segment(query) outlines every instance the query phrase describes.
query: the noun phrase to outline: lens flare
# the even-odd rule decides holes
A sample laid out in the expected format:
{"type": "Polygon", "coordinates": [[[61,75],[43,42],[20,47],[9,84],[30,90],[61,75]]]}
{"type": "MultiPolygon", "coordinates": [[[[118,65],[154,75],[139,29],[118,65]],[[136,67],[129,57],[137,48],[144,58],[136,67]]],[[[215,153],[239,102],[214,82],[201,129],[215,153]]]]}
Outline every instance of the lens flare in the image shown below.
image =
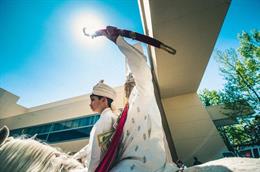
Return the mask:
{"type": "Polygon", "coordinates": [[[76,41],[81,44],[85,46],[90,46],[92,47],[98,45],[96,44],[101,44],[103,39],[98,38],[92,39],[91,35],[95,33],[95,31],[102,29],[106,27],[104,23],[98,15],[93,13],[92,14],[84,12],[78,12],[78,13],[74,15],[71,22],[72,24],[73,37],[75,37],[76,41]],[[84,35],[87,33],[89,36],[84,35]],[[83,33],[83,29],[85,28],[85,30],[83,33]]]}

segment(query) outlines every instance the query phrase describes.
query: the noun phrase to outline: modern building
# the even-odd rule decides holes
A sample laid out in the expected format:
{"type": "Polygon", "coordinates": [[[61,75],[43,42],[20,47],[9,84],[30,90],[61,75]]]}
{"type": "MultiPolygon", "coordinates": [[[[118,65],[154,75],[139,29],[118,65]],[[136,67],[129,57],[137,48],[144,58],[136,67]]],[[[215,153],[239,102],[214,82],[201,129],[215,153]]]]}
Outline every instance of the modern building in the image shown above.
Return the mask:
{"type": "MultiPolygon", "coordinates": [[[[19,135],[24,135],[33,136],[37,133],[36,137],[43,141],[47,142],[54,146],[60,147],[66,152],[76,152],[89,142],[88,140],[91,129],[94,124],[99,118],[99,114],[94,114],[89,106],[90,103],[89,94],[76,97],[31,108],[26,108],[21,106],[16,103],[18,101],[19,97],[3,89],[0,89],[0,126],[6,125],[10,128],[12,136],[19,135]]],[[[117,93],[117,98],[113,104],[117,106],[114,108],[122,108],[124,104],[124,92],[123,87],[117,87],[115,89],[117,93]]]]}
{"type": "MultiPolygon", "coordinates": [[[[165,0],[161,1],[155,0],[139,0],[139,7],[145,33],[162,41],[167,44],[172,46],[177,50],[177,54],[173,56],[159,49],[149,48],[148,52],[154,64],[154,72],[158,82],[159,93],[163,111],[162,115],[165,128],[165,132],[168,138],[170,148],[174,159],[178,158],[184,161],[185,164],[191,165],[193,160],[193,156],[199,157],[200,161],[204,162],[221,157],[226,148],[209,114],[200,101],[196,93],[212,52],[227,11],[230,4],[230,0],[199,0],[195,1],[183,0],[165,0]]],[[[67,151],[76,151],[87,143],[88,132],[93,124],[98,118],[97,114],[92,114],[88,105],[89,104],[88,95],[81,96],[44,105],[31,108],[26,108],[16,104],[18,97],[4,90],[0,90],[0,125],[7,124],[12,130],[13,134],[31,132],[32,134],[39,130],[39,136],[54,145],[59,146],[67,151]]],[[[116,100],[117,107],[123,107],[124,100],[116,100]]],[[[123,87],[116,88],[117,92],[123,96],[123,87]]]]}
{"type": "Polygon", "coordinates": [[[224,144],[217,131],[215,126],[206,110],[201,103],[196,93],[212,52],[226,14],[230,4],[230,0],[200,0],[196,1],[184,0],[166,0],[162,1],[152,0],[139,0],[140,13],[142,17],[143,27],[146,34],[156,38],[175,48],[178,52],[174,56],[162,50],[151,48],[150,53],[154,66],[154,72],[157,76],[158,84],[161,95],[160,97],[164,108],[166,119],[169,125],[169,132],[165,131],[167,136],[172,138],[174,145],[169,146],[175,148],[179,159],[183,160],[186,164],[190,165],[194,155],[203,162],[220,157],[222,151],[226,149],[224,144]]]}

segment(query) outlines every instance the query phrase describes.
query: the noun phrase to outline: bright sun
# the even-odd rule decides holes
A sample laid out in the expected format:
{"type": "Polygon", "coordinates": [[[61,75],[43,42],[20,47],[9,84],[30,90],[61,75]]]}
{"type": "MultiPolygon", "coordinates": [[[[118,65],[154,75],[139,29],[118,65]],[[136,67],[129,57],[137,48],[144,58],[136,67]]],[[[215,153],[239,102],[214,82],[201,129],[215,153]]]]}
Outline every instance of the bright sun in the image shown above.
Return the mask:
{"type": "Polygon", "coordinates": [[[100,29],[104,29],[106,26],[98,15],[81,12],[74,16],[71,22],[72,23],[72,27],[73,35],[76,39],[76,41],[85,46],[96,46],[97,44],[101,44],[103,41],[101,39],[97,38],[91,39],[93,38],[85,36],[83,32],[83,28],[87,28],[87,30],[89,33],[93,33],[98,30],[100,29]]]}

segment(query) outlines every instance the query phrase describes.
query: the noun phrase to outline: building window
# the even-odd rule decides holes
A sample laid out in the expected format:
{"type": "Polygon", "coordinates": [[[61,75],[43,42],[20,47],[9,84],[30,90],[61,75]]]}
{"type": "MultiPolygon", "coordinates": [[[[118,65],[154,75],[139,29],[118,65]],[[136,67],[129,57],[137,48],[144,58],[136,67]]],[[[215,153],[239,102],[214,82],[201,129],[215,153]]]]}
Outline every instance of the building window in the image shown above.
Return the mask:
{"type": "Polygon", "coordinates": [[[30,137],[36,135],[36,139],[37,138],[48,143],[54,143],[66,141],[70,140],[74,140],[78,139],[87,138],[90,136],[90,132],[93,126],[99,118],[101,116],[97,114],[93,114],[92,116],[87,116],[74,119],[67,120],[61,121],[45,124],[16,129],[10,131],[10,136],[15,136],[26,135],[30,137]]]}

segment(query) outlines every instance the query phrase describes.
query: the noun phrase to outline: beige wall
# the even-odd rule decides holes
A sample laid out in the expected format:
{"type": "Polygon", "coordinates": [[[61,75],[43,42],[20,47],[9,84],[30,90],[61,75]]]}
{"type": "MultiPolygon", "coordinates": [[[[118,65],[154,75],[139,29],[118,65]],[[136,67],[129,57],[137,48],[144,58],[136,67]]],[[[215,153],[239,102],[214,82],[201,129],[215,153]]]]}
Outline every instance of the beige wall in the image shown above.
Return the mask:
{"type": "Polygon", "coordinates": [[[223,108],[225,107],[222,105],[216,105],[214,106],[210,106],[206,107],[206,109],[208,113],[212,119],[212,120],[216,120],[221,119],[228,118],[228,116],[224,114],[226,113],[230,112],[229,111],[223,108]]]}
{"type": "MultiPolygon", "coordinates": [[[[192,163],[192,157],[197,156],[200,160],[204,162],[211,159],[214,159],[221,156],[221,152],[225,147],[210,117],[199,100],[196,93],[163,99],[163,103],[169,124],[179,158],[181,159],[189,165],[192,163]]],[[[84,95],[56,102],[31,108],[25,113],[0,120],[0,126],[6,125],[11,129],[13,129],[42,124],[51,122],[64,120],[79,117],[86,115],[93,114],[89,107],[89,95],[84,95]]],[[[87,139],[81,139],[83,140],[78,140],[59,143],[52,145],[60,147],[66,152],[73,152],[77,151],[88,143],[87,139]]],[[[123,87],[118,87],[116,90],[118,95],[115,104],[118,108],[122,108],[124,104],[123,87]]]]}
{"type": "Polygon", "coordinates": [[[8,117],[17,115],[18,114],[25,113],[27,110],[28,109],[22,106],[17,104],[17,102],[19,99],[19,97],[1,88],[0,89],[0,119],[8,117]]]}
{"type": "MultiPolygon", "coordinates": [[[[90,103],[89,94],[80,96],[47,104],[27,109],[26,113],[24,113],[21,110],[19,115],[8,117],[9,118],[0,119],[0,126],[7,125],[10,129],[23,128],[21,127],[33,126],[41,124],[64,120],[74,118],[80,117],[93,114],[89,106],[90,103]]],[[[79,140],[75,140],[52,144],[52,146],[61,148],[65,152],[77,152],[88,143],[88,139],[81,139],[79,140]]],[[[115,89],[117,93],[117,97],[113,104],[115,106],[118,108],[122,108],[124,105],[124,95],[123,97],[124,92],[123,87],[117,87],[115,89]]],[[[9,111],[7,108],[11,108],[14,107],[5,103],[5,107],[9,111]]],[[[13,104],[14,101],[9,101],[13,104]]]]}
{"type": "Polygon", "coordinates": [[[238,110],[230,109],[226,109],[228,108],[224,106],[226,105],[214,105],[212,106],[207,106],[206,109],[213,120],[223,119],[225,118],[229,118],[230,116],[228,115],[238,116],[245,115],[249,115],[255,113],[253,109],[251,107],[247,106],[243,107],[238,110]]]}
{"type": "MultiPolygon", "coordinates": [[[[89,106],[90,103],[89,94],[77,97],[48,104],[35,107],[28,109],[28,112],[18,115],[7,118],[1,119],[0,122],[0,126],[5,125],[6,125],[11,129],[19,128],[24,127],[42,124],[51,122],[64,120],[83,116],[93,114],[89,106]]],[[[122,95],[124,91],[122,87],[117,87],[116,90],[118,95],[117,98],[114,103],[119,108],[123,107],[124,100],[122,95]]]]}
{"type": "Polygon", "coordinates": [[[213,123],[209,115],[201,103],[196,93],[192,93],[179,96],[163,99],[163,104],[171,132],[175,145],[179,159],[183,160],[187,165],[191,165],[193,161],[193,156],[197,156],[202,162],[204,162],[221,157],[221,154],[226,148],[213,123]]]}
{"type": "Polygon", "coordinates": [[[61,148],[63,152],[67,153],[70,152],[74,153],[79,151],[81,148],[85,147],[88,143],[88,139],[82,139],[80,140],[76,140],[63,142],[52,144],[51,144],[52,146],[57,148],[61,148]]]}

